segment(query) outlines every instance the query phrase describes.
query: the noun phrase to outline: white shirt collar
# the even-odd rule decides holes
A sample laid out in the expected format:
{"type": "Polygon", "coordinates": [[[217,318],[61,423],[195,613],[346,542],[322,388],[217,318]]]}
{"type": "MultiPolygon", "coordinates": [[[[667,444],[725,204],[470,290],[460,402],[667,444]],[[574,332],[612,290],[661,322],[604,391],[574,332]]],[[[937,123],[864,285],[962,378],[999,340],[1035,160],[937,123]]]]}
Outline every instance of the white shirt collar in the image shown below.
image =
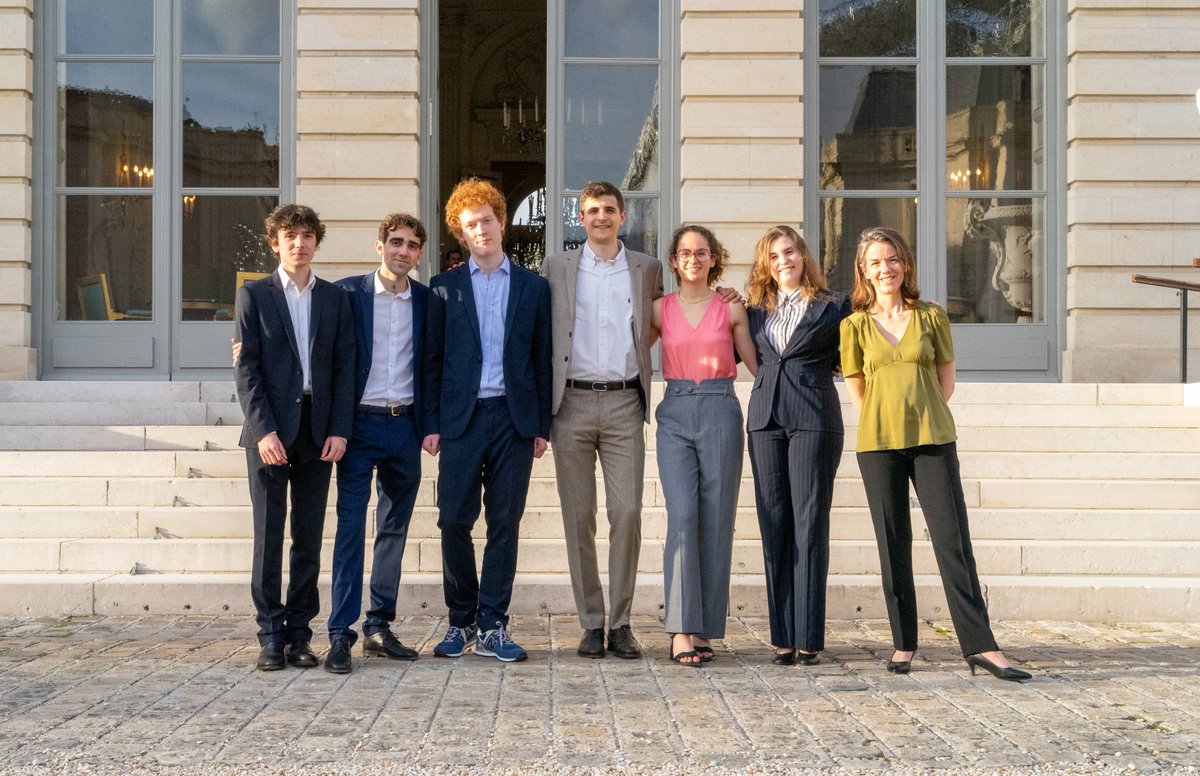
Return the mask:
{"type": "Polygon", "coordinates": [[[303,291],[310,290],[315,284],[316,277],[314,272],[310,269],[308,282],[302,290],[288,274],[280,264],[277,270],[277,274],[285,290],[289,287],[295,288],[299,291],[303,291]]]}
{"type": "Polygon", "coordinates": [[[615,266],[619,265],[626,260],[625,252],[625,248],[622,242],[618,241],[619,251],[611,262],[607,262],[596,254],[591,248],[589,243],[585,241],[582,248],[581,259],[588,259],[597,264],[611,264],[615,266]]]}
{"type": "Polygon", "coordinates": [[[411,299],[412,289],[411,281],[406,287],[404,291],[394,293],[388,290],[383,283],[378,270],[373,273],[375,295],[385,295],[402,299],[411,299]]]}

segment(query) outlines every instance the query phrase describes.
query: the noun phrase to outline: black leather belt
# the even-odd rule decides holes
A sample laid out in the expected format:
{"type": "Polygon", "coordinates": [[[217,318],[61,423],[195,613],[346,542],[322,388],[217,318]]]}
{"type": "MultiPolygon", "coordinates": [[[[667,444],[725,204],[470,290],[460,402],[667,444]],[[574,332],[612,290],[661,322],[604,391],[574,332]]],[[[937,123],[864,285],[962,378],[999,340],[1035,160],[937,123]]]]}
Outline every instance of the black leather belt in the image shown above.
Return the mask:
{"type": "Polygon", "coordinates": [[[501,396],[482,398],[477,399],[476,406],[480,408],[497,407],[506,406],[506,396],[502,395],[501,396]]]}
{"type": "Polygon", "coordinates": [[[602,381],[591,381],[568,379],[565,384],[571,388],[601,392],[634,389],[640,387],[640,381],[636,378],[631,380],[606,382],[602,381]]]}
{"type": "Polygon", "coordinates": [[[408,416],[413,415],[413,404],[400,404],[388,406],[381,406],[362,404],[358,404],[358,410],[369,414],[386,415],[395,417],[408,416]]]}

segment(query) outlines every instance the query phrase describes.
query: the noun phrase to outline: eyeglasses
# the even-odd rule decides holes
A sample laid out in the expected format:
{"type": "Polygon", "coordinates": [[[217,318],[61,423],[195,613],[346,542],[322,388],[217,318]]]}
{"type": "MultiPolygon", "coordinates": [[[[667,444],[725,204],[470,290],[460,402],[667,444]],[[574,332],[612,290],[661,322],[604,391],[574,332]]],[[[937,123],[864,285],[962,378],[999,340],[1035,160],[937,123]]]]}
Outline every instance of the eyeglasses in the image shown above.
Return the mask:
{"type": "Polygon", "coordinates": [[[707,260],[711,255],[710,251],[706,250],[691,251],[686,249],[677,251],[676,255],[677,259],[685,261],[694,257],[696,260],[701,261],[707,260]]]}

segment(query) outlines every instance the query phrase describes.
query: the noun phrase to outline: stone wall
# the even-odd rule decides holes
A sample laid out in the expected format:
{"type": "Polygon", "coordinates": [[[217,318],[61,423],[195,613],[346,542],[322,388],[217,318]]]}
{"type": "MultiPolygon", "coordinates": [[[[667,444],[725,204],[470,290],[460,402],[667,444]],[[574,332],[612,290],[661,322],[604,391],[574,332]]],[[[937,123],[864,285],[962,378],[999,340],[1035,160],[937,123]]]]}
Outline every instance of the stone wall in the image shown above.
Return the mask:
{"type": "Polygon", "coordinates": [[[33,40],[32,0],[0,0],[0,380],[27,380],[36,378],[36,352],[32,347],[31,221],[32,217],[32,145],[33,123],[32,104],[33,70],[32,60],[33,40]]]}
{"type": "MultiPolygon", "coordinates": [[[[1179,358],[1178,298],[1172,290],[1131,284],[1130,275],[1135,272],[1200,282],[1200,269],[1191,268],[1191,257],[1200,256],[1200,127],[1194,95],[1200,84],[1200,3],[1177,0],[1125,0],[1069,0],[1067,35],[1067,321],[1064,381],[1145,382],[1178,380],[1179,358]]],[[[1200,315],[1194,315],[1189,337],[1192,363],[1200,360],[1200,315]]],[[[1200,305],[1199,293],[1190,299],[1194,314],[1200,305]]]]}
{"type": "Polygon", "coordinates": [[[804,21],[802,0],[682,0],[680,84],[681,99],[680,210],[682,221],[708,224],[733,254],[726,282],[743,287],[753,260],[753,246],[766,227],[780,222],[801,225],[803,218],[803,61],[804,21]]]}
{"type": "Polygon", "coordinates": [[[379,261],[374,249],[379,218],[395,210],[419,213],[420,135],[419,0],[298,0],[296,96],[296,200],[315,208],[330,229],[317,259],[320,275],[329,278],[367,271],[379,261]]]}

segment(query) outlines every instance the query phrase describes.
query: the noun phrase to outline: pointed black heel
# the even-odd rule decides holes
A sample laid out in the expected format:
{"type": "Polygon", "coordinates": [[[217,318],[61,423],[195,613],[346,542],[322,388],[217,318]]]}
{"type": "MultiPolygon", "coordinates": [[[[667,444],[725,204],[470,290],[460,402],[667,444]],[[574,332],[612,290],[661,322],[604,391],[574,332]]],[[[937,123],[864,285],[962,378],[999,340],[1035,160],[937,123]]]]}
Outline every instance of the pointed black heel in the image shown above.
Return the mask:
{"type": "Polygon", "coordinates": [[[965,656],[965,660],[971,669],[971,674],[975,676],[976,668],[982,668],[997,678],[1008,681],[1022,681],[1032,679],[1032,674],[1022,670],[1011,667],[1000,667],[978,653],[965,656]]]}
{"type": "MultiPolygon", "coordinates": [[[[912,656],[909,660],[899,661],[889,659],[886,666],[888,672],[901,675],[910,673],[912,656]]],[[[915,651],[913,656],[915,658],[915,651]]]]}

